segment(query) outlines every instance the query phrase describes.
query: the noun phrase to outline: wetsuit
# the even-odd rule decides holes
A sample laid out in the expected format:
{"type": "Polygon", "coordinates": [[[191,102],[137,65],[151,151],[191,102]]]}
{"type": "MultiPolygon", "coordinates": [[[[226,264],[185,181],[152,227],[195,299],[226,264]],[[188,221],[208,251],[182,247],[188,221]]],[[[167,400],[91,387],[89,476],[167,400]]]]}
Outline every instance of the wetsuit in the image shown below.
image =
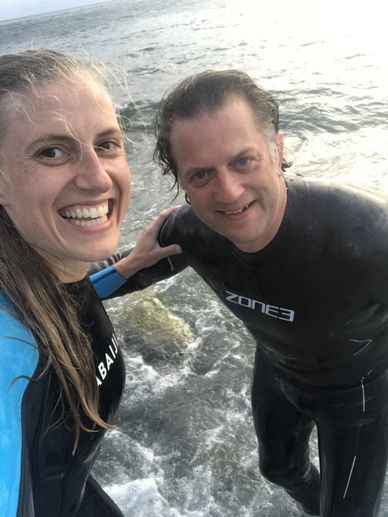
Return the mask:
{"type": "MultiPolygon", "coordinates": [[[[212,231],[199,220],[189,206],[182,207],[169,218],[159,235],[162,246],[178,242],[184,254],[171,257],[135,275],[120,287],[113,286],[110,297],[138,289],[190,266],[204,279],[222,301],[247,327],[257,342],[252,398],[254,420],[258,438],[261,470],[265,477],[283,487],[312,514],[319,514],[319,493],[321,489],[321,515],[325,517],[376,517],[378,513],[387,460],[388,439],[388,207],[386,199],[358,189],[319,181],[291,177],[287,179],[288,199],[285,215],[278,233],[269,245],[258,253],[245,253],[236,248],[230,241],[212,231]],[[318,431],[321,478],[308,458],[308,440],[315,423],[318,431]]],[[[111,267],[105,275],[115,277],[111,267]]],[[[104,295],[110,295],[107,285],[104,295]]]]}
{"type": "MultiPolygon", "coordinates": [[[[72,423],[61,420],[62,406],[59,402],[60,390],[57,378],[51,369],[38,380],[38,376],[45,365],[45,359],[39,354],[36,341],[32,333],[15,318],[8,302],[0,292],[0,516],[5,517],[116,517],[124,515],[90,475],[104,431],[94,426],[95,432],[81,431],[79,444],[73,456],[74,434],[69,429],[72,423]]],[[[112,326],[99,298],[89,280],[67,285],[76,303],[81,326],[91,338],[92,347],[96,370],[96,381],[99,387],[99,414],[105,420],[110,421],[118,405],[122,392],[125,378],[123,361],[112,326]]],[[[84,416],[83,422],[90,428],[93,424],[84,416]]]]}

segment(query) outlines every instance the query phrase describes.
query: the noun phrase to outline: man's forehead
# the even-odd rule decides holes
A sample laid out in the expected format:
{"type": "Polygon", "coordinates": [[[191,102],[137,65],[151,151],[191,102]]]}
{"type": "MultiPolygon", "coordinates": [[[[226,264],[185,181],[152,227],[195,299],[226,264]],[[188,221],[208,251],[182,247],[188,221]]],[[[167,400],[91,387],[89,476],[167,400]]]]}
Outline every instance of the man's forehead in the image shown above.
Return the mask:
{"type": "Polygon", "coordinates": [[[262,132],[262,124],[258,116],[246,99],[241,96],[235,95],[230,95],[225,98],[223,102],[214,106],[209,106],[201,107],[190,116],[176,116],[171,125],[171,134],[177,128],[190,127],[212,124],[217,121],[226,123],[228,128],[229,125],[239,126],[240,120],[242,128],[248,126],[253,127],[260,132],[262,132]]]}
{"type": "Polygon", "coordinates": [[[171,142],[172,146],[178,142],[186,141],[187,142],[194,141],[202,142],[202,145],[206,145],[209,139],[218,141],[221,145],[224,139],[249,140],[266,140],[266,133],[255,118],[250,109],[246,111],[245,107],[237,106],[230,105],[217,111],[203,112],[192,118],[178,119],[173,123],[171,130],[171,142]]]}

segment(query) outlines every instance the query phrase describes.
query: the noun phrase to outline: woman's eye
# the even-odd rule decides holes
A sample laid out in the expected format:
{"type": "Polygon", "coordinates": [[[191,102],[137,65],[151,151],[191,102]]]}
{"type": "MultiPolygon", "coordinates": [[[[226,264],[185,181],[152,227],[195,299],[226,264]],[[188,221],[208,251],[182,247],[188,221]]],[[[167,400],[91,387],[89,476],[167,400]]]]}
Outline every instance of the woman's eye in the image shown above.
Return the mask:
{"type": "Polygon", "coordinates": [[[97,145],[97,149],[103,149],[101,150],[111,151],[116,150],[119,146],[119,144],[117,142],[113,141],[105,141],[97,145]]]}
{"type": "Polygon", "coordinates": [[[65,152],[63,150],[56,147],[50,147],[40,151],[38,154],[38,157],[48,160],[58,160],[62,159],[66,156],[67,156],[65,152]]]}

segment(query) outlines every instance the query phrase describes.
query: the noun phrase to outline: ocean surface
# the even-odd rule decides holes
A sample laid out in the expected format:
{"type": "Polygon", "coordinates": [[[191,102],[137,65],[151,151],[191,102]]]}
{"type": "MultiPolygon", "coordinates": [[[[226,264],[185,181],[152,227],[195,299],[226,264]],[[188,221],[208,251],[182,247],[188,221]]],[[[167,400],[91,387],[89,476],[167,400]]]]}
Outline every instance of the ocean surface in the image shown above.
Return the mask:
{"type": "MultiPolygon", "coordinates": [[[[47,47],[70,53],[86,60],[108,64],[111,93],[125,118],[128,137],[128,155],[133,173],[133,200],[123,230],[122,247],[133,244],[145,224],[174,201],[170,180],[162,176],[152,161],[153,140],[152,123],[158,101],[168,88],[189,74],[207,69],[239,68],[246,71],[278,98],[281,108],[281,128],[285,134],[288,158],[295,162],[292,171],[303,175],[332,178],[388,192],[388,76],[386,10],[384,1],[370,0],[361,4],[344,0],[273,2],[222,0],[131,0],[110,2],[0,23],[0,53],[34,47],[47,47]]],[[[260,477],[249,397],[255,343],[240,323],[221,305],[194,272],[187,270],[177,277],[107,305],[120,337],[127,364],[127,383],[115,430],[108,433],[94,473],[128,517],[295,517],[301,514],[285,493],[260,477]]],[[[381,515],[388,517],[388,487],[386,483],[381,515]]],[[[318,462],[315,435],[311,441],[313,459],[318,462]]]]}

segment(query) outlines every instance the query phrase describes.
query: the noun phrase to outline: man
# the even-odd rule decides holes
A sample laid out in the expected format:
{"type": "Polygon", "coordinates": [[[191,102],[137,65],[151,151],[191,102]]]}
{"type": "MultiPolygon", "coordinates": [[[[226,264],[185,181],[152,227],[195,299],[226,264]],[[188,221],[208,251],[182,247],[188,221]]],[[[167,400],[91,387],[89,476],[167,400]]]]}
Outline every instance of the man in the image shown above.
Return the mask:
{"type": "MultiPolygon", "coordinates": [[[[241,319],[257,341],[252,394],[253,417],[258,438],[261,473],[269,480],[283,487],[299,503],[306,513],[328,517],[374,517],[378,515],[387,461],[388,435],[388,209],[386,200],[356,188],[284,175],[283,139],[278,127],[278,106],[274,99],[241,71],[204,72],[189,78],[176,87],[162,102],[158,119],[155,157],[165,172],[172,174],[178,187],[184,189],[189,205],[178,209],[162,228],[159,239],[162,246],[178,243],[184,254],[171,257],[129,279],[114,295],[125,293],[176,273],[188,265],[193,267],[237,317],[241,319]],[[309,437],[315,424],[319,433],[320,475],[309,459],[309,437]]],[[[115,268],[98,273],[110,294],[110,280],[123,283],[115,268]]],[[[122,276],[127,276],[124,259],[115,266],[122,276]]]]}

